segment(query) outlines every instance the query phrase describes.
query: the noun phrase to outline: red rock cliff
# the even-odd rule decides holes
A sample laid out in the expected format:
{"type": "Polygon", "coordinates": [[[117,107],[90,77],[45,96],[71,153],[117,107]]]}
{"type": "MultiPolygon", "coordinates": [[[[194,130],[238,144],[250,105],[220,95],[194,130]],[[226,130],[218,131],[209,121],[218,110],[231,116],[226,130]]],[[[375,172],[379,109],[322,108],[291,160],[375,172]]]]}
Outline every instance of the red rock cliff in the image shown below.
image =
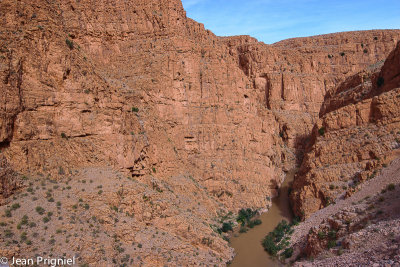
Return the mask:
{"type": "Polygon", "coordinates": [[[400,82],[398,78],[400,74],[400,42],[396,48],[390,53],[383,66],[379,64],[350,77],[327,95],[321,110],[320,117],[313,130],[312,141],[294,183],[291,198],[295,212],[300,216],[307,217],[317,210],[332,203],[337,199],[348,195],[355,191],[360,183],[376,175],[377,171],[398,155],[400,146],[399,102],[400,96],[400,82]]]}
{"type": "MultiPolygon", "coordinates": [[[[174,251],[176,264],[193,265],[192,254],[199,249],[211,263],[230,260],[232,253],[226,242],[216,235],[210,225],[226,213],[245,207],[266,209],[283,178],[283,171],[294,167],[296,156],[299,160],[306,140],[311,132],[326,94],[343,80],[386,57],[399,39],[400,31],[390,30],[342,33],[288,40],[267,46],[248,36],[219,38],[196,22],[187,17],[180,1],[68,1],[17,1],[5,0],[0,3],[0,105],[0,150],[8,162],[6,175],[13,173],[11,169],[33,177],[47,175],[54,178],[72,175],[81,168],[111,166],[129,174],[141,184],[129,184],[124,196],[128,199],[122,206],[138,214],[133,227],[117,233],[126,244],[140,236],[148,237],[147,226],[155,224],[165,230],[176,241],[162,245],[168,251],[174,251]],[[184,212],[190,203],[199,203],[200,208],[184,212]]],[[[375,119],[388,118],[383,94],[373,100],[375,119]]],[[[147,264],[165,264],[166,254],[146,252],[147,264]]],[[[2,180],[3,194],[7,196],[20,185],[8,178],[2,180]]],[[[398,76],[389,69],[383,73],[385,89],[398,76]]],[[[113,192],[99,203],[114,205],[119,196],[113,192]]],[[[73,245],[91,247],[90,241],[85,239],[73,245]]],[[[95,263],[97,254],[85,256],[95,263]]],[[[107,216],[100,208],[96,215],[107,216]]],[[[327,125],[327,138],[331,130],[327,125]]]]}
{"type": "Polygon", "coordinates": [[[268,202],[265,198],[282,179],[282,168],[291,166],[296,148],[301,147],[310,132],[326,92],[344,78],[385,57],[393,47],[399,36],[399,31],[374,31],[337,34],[283,41],[273,45],[266,45],[248,37],[219,38],[186,16],[180,1],[137,1],[133,3],[100,1],[20,2],[3,1],[1,7],[4,16],[2,20],[2,98],[1,143],[15,169],[23,172],[52,171],[56,173],[60,166],[64,168],[92,164],[110,164],[130,170],[133,176],[143,176],[155,168],[165,177],[190,170],[209,191],[231,207],[265,207],[268,202]]]}

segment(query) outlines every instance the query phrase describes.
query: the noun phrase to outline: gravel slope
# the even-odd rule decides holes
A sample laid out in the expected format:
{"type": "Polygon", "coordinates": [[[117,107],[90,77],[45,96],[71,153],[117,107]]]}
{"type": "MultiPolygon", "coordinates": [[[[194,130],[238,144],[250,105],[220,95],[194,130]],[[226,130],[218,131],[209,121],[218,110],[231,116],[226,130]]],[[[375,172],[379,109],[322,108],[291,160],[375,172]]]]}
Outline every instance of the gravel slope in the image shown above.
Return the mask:
{"type": "MultiPolygon", "coordinates": [[[[391,244],[385,246],[386,239],[390,240],[394,243],[400,243],[393,241],[393,237],[380,240],[380,236],[394,235],[393,229],[397,233],[398,229],[400,233],[399,188],[400,180],[400,158],[397,158],[386,168],[382,170],[380,174],[361,185],[359,191],[355,193],[349,198],[337,201],[336,203],[316,212],[310,217],[296,227],[291,239],[291,243],[295,248],[295,255],[299,253],[306,245],[306,237],[312,227],[319,225],[326,219],[344,209],[347,209],[356,203],[360,203],[364,200],[372,196],[377,195],[390,184],[395,184],[397,189],[385,197],[385,209],[391,212],[387,219],[354,233],[357,237],[358,242],[365,244],[357,250],[350,253],[339,256],[332,255],[327,259],[310,263],[308,262],[296,263],[297,266],[344,266],[342,265],[363,266],[376,263],[376,259],[380,257],[384,260],[390,249],[395,250],[400,246],[392,247],[391,244]],[[372,230],[377,234],[371,234],[372,230]]],[[[392,260],[375,266],[387,265],[391,266],[397,262],[392,260]]],[[[400,250],[394,253],[400,255],[400,250]]]]}

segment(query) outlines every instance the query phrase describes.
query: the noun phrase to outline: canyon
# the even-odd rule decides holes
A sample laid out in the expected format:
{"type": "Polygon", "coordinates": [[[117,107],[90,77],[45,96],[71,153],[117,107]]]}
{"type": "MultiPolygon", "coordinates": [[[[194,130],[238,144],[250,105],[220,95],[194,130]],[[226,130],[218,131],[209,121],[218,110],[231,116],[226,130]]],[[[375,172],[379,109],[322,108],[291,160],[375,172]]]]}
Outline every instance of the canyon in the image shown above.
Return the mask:
{"type": "Polygon", "coordinates": [[[241,207],[267,211],[288,171],[300,165],[290,197],[295,214],[305,219],[342,194],[352,195],[349,181],[363,182],[398,155],[399,121],[398,105],[400,30],[377,30],[339,33],[285,40],[271,45],[264,44],[249,36],[218,37],[188,16],[179,0],[139,1],[71,1],[17,1],[5,0],[0,3],[0,158],[0,208],[9,215],[1,219],[0,254],[9,257],[31,256],[42,253],[78,256],[81,264],[106,266],[126,263],[149,266],[178,265],[218,265],[228,263],[235,253],[218,229],[224,221],[232,221],[241,207]],[[19,243],[9,239],[22,229],[26,233],[19,243]],[[37,226],[31,227],[13,222],[26,222],[25,214],[37,226]],[[57,218],[40,214],[38,207],[43,207],[57,218]],[[333,183],[335,190],[328,189],[333,183]]]}

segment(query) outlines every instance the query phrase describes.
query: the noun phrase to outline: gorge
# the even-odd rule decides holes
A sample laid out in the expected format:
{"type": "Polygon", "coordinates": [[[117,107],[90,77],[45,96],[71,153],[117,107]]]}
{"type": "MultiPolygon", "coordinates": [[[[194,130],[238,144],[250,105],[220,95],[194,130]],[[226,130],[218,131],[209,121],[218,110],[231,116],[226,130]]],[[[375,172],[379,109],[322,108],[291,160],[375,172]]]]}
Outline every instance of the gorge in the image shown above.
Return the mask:
{"type": "Polygon", "coordinates": [[[399,52],[400,30],[377,30],[339,33],[285,40],[268,46],[249,36],[218,37],[199,23],[187,17],[180,0],[94,1],[2,0],[0,4],[0,158],[0,192],[1,214],[0,255],[8,258],[50,254],[54,256],[77,256],[82,266],[105,266],[224,265],[233,259],[234,251],[218,230],[224,222],[236,222],[236,213],[243,208],[267,211],[282,184],[286,172],[299,166],[290,197],[295,214],[305,220],[342,194],[352,195],[351,180],[361,184],[399,155],[399,52]]]}

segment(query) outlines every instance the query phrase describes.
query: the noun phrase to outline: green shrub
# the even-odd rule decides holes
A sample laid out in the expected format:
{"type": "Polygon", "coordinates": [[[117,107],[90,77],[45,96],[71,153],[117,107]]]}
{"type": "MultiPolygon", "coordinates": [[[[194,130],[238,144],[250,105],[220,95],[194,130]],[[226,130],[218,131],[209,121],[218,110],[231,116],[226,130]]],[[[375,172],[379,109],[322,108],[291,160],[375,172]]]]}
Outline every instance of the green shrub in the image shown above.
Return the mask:
{"type": "Polygon", "coordinates": [[[392,183],[387,186],[387,190],[392,191],[395,189],[395,185],[392,183]]]}
{"type": "Polygon", "coordinates": [[[280,250],[278,246],[276,245],[274,241],[274,237],[270,233],[263,239],[262,244],[264,248],[270,255],[275,256],[276,256],[277,252],[280,250]]]}
{"type": "Polygon", "coordinates": [[[255,224],[253,220],[252,220],[248,222],[247,226],[250,228],[254,228],[255,224]]]}
{"type": "Polygon", "coordinates": [[[38,206],[37,206],[35,210],[37,210],[35,211],[41,215],[43,215],[45,211],[42,207],[38,206]]]}
{"type": "Polygon", "coordinates": [[[327,245],[328,249],[332,248],[336,246],[336,240],[330,240],[327,245]]]}
{"type": "Polygon", "coordinates": [[[297,216],[293,218],[291,225],[295,226],[298,225],[301,220],[300,217],[297,216]]]}
{"type": "Polygon", "coordinates": [[[27,233],[26,232],[22,232],[20,236],[21,240],[21,241],[25,241],[27,238],[27,233]]]}
{"type": "Polygon", "coordinates": [[[74,44],[72,40],[69,40],[67,37],[66,40],[65,40],[68,47],[72,50],[74,48],[74,44]]]}
{"type": "Polygon", "coordinates": [[[319,231],[318,234],[318,238],[321,240],[325,238],[326,238],[326,236],[325,232],[319,231]]]}
{"type": "Polygon", "coordinates": [[[224,222],[221,228],[220,228],[222,232],[227,233],[225,232],[232,231],[233,231],[232,224],[233,223],[227,222],[229,223],[225,222],[224,222]]]}
{"type": "Polygon", "coordinates": [[[5,216],[8,217],[12,217],[12,213],[11,210],[7,209],[5,211],[5,216]]]}
{"type": "Polygon", "coordinates": [[[292,257],[293,253],[293,248],[287,248],[280,254],[286,259],[287,259],[291,257],[292,257]]]}
{"type": "Polygon", "coordinates": [[[16,210],[16,209],[20,208],[20,204],[18,203],[16,203],[12,205],[11,208],[12,210],[16,210]]]}
{"type": "Polygon", "coordinates": [[[131,111],[136,113],[139,112],[139,108],[136,107],[132,107],[131,111]]]}
{"type": "Polygon", "coordinates": [[[13,236],[14,234],[11,230],[7,229],[4,231],[4,233],[6,238],[9,238],[13,236]]]}
{"type": "Polygon", "coordinates": [[[253,218],[257,213],[258,212],[249,208],[247,209],[241,209],[238,214],[237,218],[237,222],[244,226],[245,224],[250,222],[251,218],[253,218]]]}
{"type": "Polygon", "coordinates": [[[334,239],[336,238],[336,231],[334,230],[332,230],[328,232],[328,236],[329,238],[334,239]]]}
{"type": "Polygon", "coordinates": [[[262,224],[262,221],[260,219],[256,219],[252,222],[254,222],[254,225],[258,225],[262,224]]]}
{"type": "Polygon", "coordinates": [[[321,127],[318,131],[318,132],[320,136],[324,136],[325,132],[325,128],[323,127],[321,127]]]}
{"type": "Polygon", "coordinates": [[[62,166],[59,166],[58,174],[60,175],[64,175],[65,173],[65,172],[62,166]]]}
{"type": "Polygon", "coordinates": [[[272,232],[271,232],[263,239],[262,244],[264,248],[270,255],[275,256],[276,256],[277,252],[279,251],[288,245],[288,235],[289,235],[293,232],[290,225],[284,220],[282,220],[276,227],[272,232]]]}
{"type": "Polygon", "coordinates": [[[28,216],[26,215],[25,214],[22,218],[20,223],[22,224],[20,225],[24,225],[28,224],[28,216]]]}
{"type": "Polygon", "coordinates": [[[341,52],[340,54],[342,57],[345,56],[345,52],[341,52]]]}

